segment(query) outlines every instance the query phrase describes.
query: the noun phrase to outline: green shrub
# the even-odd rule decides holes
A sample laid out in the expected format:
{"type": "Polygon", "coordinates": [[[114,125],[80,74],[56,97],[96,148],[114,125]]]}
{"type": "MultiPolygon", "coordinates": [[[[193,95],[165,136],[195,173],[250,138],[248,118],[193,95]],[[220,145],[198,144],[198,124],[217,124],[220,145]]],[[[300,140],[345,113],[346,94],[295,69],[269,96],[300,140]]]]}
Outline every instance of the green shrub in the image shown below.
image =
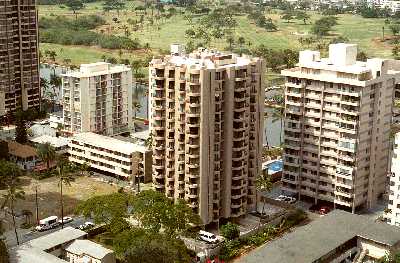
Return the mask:
{"type": "Polygon", "coordinates": [[[228,223],[222,226],[221,227],[220,232],[221,230],[221,235],[227,239],[230,240],[234,239],[239,237],[240,233],[239,225],[229,222],[228,223]]]}
{"type": "Polygon", "coordinates": [[[228,260],[233,258],[239,255],[241,244],[240,240],[229,240],[231,241],[226,241],[222,244],[219,256],[220,259],[224,260],[228,260]]]}

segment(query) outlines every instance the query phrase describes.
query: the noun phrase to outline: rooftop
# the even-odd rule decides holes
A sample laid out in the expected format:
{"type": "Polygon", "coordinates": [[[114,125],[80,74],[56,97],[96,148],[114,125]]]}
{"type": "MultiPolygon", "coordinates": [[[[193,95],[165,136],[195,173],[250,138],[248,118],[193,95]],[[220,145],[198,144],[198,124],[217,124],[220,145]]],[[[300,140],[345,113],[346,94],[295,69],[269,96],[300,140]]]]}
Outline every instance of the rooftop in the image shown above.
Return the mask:
{"type": "Polygon", "coordinates": [[[13,263],[65,263],[67,262],[45,251],[56,246],[65,244],[77,239],[82,238],[86,236],[86,232],[70,227],[65,227],[65,228],[44,236],[32,240],[14,248],[10,250],[10,262],[13,263]]]}
{"type": "Polygon", "coordinates": [[[354,44],[338,43],[329,45],[329,56],[326,58],[320,58],[320,51],[305,50],[299,52],[299,63],[297,64],[298,68],[283,70],[282,73],[293,71],[298,71],[302,68],[345,73],[358,75],[366,72],[366,76],[359,80],[368,80],[376,78],[386,74],[392,74],[399,73],[397,63],[392,60],[382,59],[377,58],[367,59],[367,61],[357,61],[357,45],[354,44]]]}
{"type": "Polygon", "coordinates": [[[107,255],[113,253],[113,251],[102,246],[98,244],[88,240],[75,240],[69,245],[65,248],[65,250],[76,255],[80,255],[85,254],[97,259],[102,259],[107,255]]]}
{"type": "Polygon", "coordinates": [[[73,136],[71,140],[74,140],[94,146],[104,148],[111,150],[129,155],[135,152],[141,152],[143,153],[147,151],[147,147],[133,143],[128,141],[122,140],[115,138],[101,135],[94,133],[88,132],[80,133],[73,136]]]}
{"type": "Polygon", "coordinates": [[[157,65],[161,64],[166,65],[173,65],[180,66],[185,65],[191,68],[196,69],[207,68],[211,69],[246,65],[253,61],[260,59],[245,55],[241,56],[231,53],[227,54],[216,50],[211,50],[200,48],[190,54],[185,54],[166,56],[161,59],[160,58],[154,59],[149,64],[157,65]]]}
{"type": "Polygon", "coordinates": [[[79,71],[67,71],[66,73],[62,74],[61,75],[61,76],[65,76],[79,78],[91,77],[110,74],[123,72],[127,71],[131,71],[131,68],[125,65],[113,65],[109,63],[103,62],[96,62],[98,63],[85,64],[81,64],[79,71]]]}
{"type": "Polygon", "coordinates": [[[49,143],[54,147],[57,148],[65,146],[69,144],[70,139],[69,139],[65,137],[56,137],[47,135],[44,135],[30,139],[31,142],[38,143],[38,144],[49,143]]]}
{"type": "Polygon", "coordinates": [[[30,146],[21,144],[17,142],[13,141],[8,141],[8,144],[9,154],[15,156],[22,158],[36,157],[37,156],[36,149],[30,146]]]}
{"type": "Polygon", "coordinates": [[[305,226],[301,227],[277,240],[258,248],[252,252],[238,260],[239,263],[253,263],[264,262],[265,258],[268,258],[268,263],[310,263],[315,261],[341,245],[356,236],[390,246],[394,245],[400,241],[400,228],[379,222],[375,222],[364,216],[352,214],[341,210],[335,210],[325,216],[320,218],[305,226]]]}
{"type": "Polygon", "coordinates": [[[67,243],[76,239],[85,237],[87,233],[81,230],[73,228],[74,227],[65,227],[65,228],[49,234],[32,240],[24,244],[42,250],[46,250],[54,247],[58,245],[67,243]]]}

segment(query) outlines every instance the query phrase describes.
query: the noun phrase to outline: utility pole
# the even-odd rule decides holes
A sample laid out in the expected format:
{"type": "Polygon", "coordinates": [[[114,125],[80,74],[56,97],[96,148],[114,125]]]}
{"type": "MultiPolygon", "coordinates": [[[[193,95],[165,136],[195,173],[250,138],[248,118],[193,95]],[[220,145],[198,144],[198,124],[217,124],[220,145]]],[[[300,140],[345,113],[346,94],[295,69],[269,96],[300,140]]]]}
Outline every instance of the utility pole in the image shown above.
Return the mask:
{"type": "Polygon", "coordinates": [[[35,189],[35,195],[36,211],[36,217],[37,225],[39,225],[39,212],[38,197],[38,187],[36,184],[35,189]]]}
{"type": "Polygon", "coordinates": [[[384,26],[382,26],[382,40],[383,42],[385,38],[384,37],[384,26]]]}

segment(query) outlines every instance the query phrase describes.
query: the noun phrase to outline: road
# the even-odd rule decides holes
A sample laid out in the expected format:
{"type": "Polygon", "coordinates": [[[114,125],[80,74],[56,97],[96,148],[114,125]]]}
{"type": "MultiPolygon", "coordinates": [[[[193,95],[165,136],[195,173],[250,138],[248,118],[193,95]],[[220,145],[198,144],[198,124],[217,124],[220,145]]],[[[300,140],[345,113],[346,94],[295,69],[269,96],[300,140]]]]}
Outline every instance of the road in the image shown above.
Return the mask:
{"type": "MultiPolygon", "coordinates": [[[[54,232],[61,229],[61,225],[57,227],[56,228],[41,232],[36,231],[31,229],[24,229],[18,228],[17,231],[20,244],[22,244],[31,240],[54,232]]],[[[17,245],[17,243],[15,235],[14,230],[11,230],[4,233],[5,241],[7,246],[9,247],[13,247],[17,245]]],[[[64,224],[64,227],[69,226],[73,227],[77,227],[82,224],[88,221],[92,222],[92,220],[84,218],[85,217],[74,217],[74,219],[71,223],[64,224]]]]}

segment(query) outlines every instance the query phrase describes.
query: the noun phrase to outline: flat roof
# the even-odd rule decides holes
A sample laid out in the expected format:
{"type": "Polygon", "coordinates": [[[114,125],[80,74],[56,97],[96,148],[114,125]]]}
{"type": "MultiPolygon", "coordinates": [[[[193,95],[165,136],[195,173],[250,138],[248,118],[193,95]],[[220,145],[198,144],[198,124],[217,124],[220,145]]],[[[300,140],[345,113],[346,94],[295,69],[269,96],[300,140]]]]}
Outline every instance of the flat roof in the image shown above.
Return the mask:
{"type": "Polygon", "coordinates": [[[125,65],[121,64],[114,65],[109,63],[103,62],[95,62],[97,63],[85,64],[81,64],[81,66],[79,70],[72,71],[72,70],[68,71],[65,73],[61,74],[61,76],[79,78],[85,78],[98,76],[111,74],[131,71],[131,68],[125,65]]]}
{"type": "Polygon", "coordinates": [[[25,243],[26,245],[42,250],[46,250],[54,247],[58,245],[67,243],[76,239],[82,238],[86,236],[87,233],[81,230],[73,228],[74,227],[65,227],[65,228],[49,234],[32,240],[25,243]]]}
{"type": "Polygon", "coordinates": [[[102,246],[101,245],[88,240],[75,240],[69,245],[65,248],[65,250],[76,255],[80,255],[85,254],[100,260],[104,258],[106,255],[114,253],[113,252],[113,251],[102,246]]]}
{"type": "Polygon", "coordinates": [[[353,214],[340,210],[335,210],[327,215],[314,221],[307,225],[298,228],[293,232],[287,234],[275,241],[265,244],[239,259],[237,263],[255,263],[264,262],[267,257],[269,263],[310,263],[315,261],[322,257],[349,240],[357,236],[366,239],[390,246],[395,245],[400,239],[400,228],[380,222],[375,222],[369,218],[364,216],[353,214]]]}
{"type": "Polygon", "coordinates": [[[356,61],[356,63],[351,65],[346,65],[346,66],[331,64],[330,60],[327,58],[323,58],[319,61],[308,61],[305,63],[298,63],[297,65],[301,67],[316,69],[320,69],[330,71],[341,72],[345,73],[358,74],[370,72],[371,70],[368,66],[366,62],[356,61]]]}
{"type": "Polygon", "coordinates": [[[131,137],[143,140],[147,140],[149,138],[150,134],[150,133],[149,129],[146,130],[138,132],[135,132],[131,134],[131,137]]]}
{"type": "Polygon", "coordinates": [[[22,245],[12,249],[10,249],[10,263],[65,263],[67,262],[57,257],[42,250],[35,248],[28,244],[24,244],[22,245]]]}
{"type": "Polygon", "coordinates": [[[45,143],[49,143],[54,147],[56,148],[65,146],[69,144],[70,139],[65,137],[58,137],[46,135],[41,135],[43,136],[36,137],[29,140],[32,141],[32,142],[41,144],[45,143]]]}
{"type": "Polygon", "coordinates": [[[128,155],[134,152],[139,152],[144,153],[148,151],[146,147],[141,145],[136,144],[128,141],[122,140],[116,138],[105,136],[90,132],[86,132],[84,133],[80,133],[73,136],[71,140],[74,140],[94,146],[99,147],[118,152],[123,153],[128,155]]]}

